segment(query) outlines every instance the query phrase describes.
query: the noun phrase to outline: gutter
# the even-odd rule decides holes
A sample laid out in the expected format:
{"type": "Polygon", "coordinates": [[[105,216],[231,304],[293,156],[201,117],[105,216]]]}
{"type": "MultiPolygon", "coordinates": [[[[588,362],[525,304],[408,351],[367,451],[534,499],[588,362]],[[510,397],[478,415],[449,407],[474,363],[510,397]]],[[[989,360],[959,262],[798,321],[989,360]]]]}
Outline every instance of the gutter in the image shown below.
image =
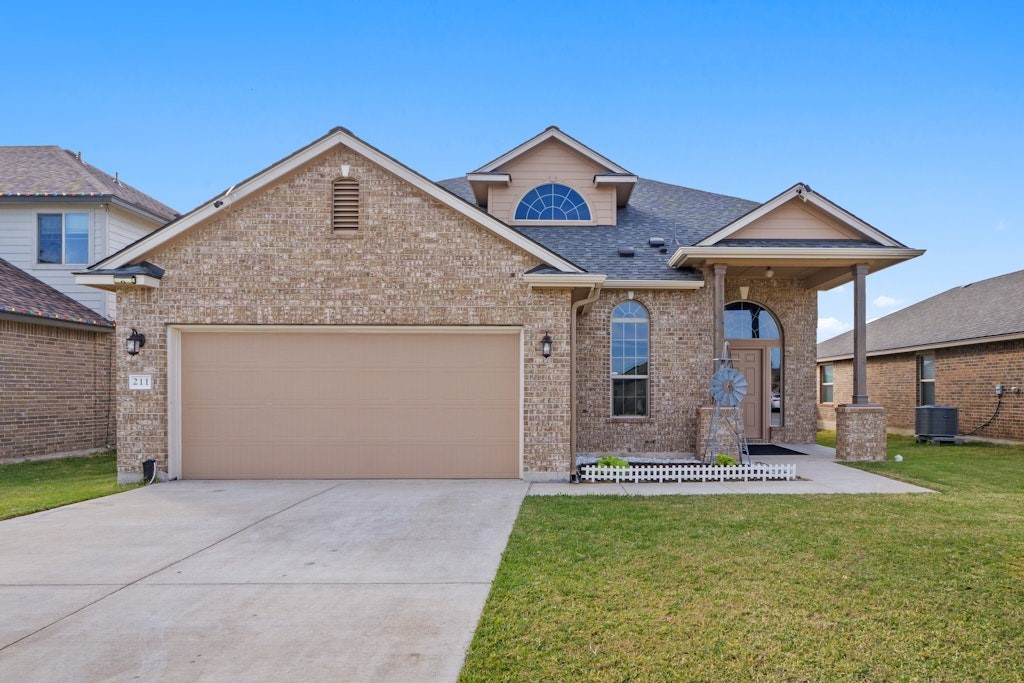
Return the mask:
{"type": "Polygon", "coordinates": [[[571,407],[570,446],[572,462],[570,477],[575,476],[577,444],[577,392],[576,388],[577,360],[576,348],[577,332],[577,318],[582,308],[590,305],[597,301],[601,292],[601,283],[592,286],[586,298],[572,304],[571,309],[570,334],[570,387],[571,407]]]}

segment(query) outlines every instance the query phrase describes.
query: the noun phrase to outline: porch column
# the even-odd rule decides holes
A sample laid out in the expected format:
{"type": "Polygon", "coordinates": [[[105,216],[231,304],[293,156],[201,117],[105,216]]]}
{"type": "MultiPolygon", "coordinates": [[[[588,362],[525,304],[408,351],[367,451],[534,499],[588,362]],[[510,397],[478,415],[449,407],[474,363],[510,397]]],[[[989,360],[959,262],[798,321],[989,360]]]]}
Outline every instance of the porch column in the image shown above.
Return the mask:
{"type": "Polygon", "coordinates": [[[869,404],[867,385],[866,352],[866,278],[869,268],[867,264],[858,264],[852,267],[854,278],[854,339],[853,362],[853,405],[865,405],[869,404]]]}
{"type": "Polygon", "coordinates": [[[715,264],[712,266],[713,278],[713,311],[714,345],[712,358],[718,358],[722,351],[725,342],[724,313],[725,300],[724,281],[726,270],[726,264],[715,264]]]}
{"type": "Polygon", "coordinates": [[[836,459],[844,461],[869,460],[884,460],[886,456],[886,411],[883,406],[869,403],[867,392],[866,345],[866,290],[865,281],[869,268],[865,263],[851,267],[854,278],[854,317],[853,404],[838,405],[836,409],[836,459]]]}

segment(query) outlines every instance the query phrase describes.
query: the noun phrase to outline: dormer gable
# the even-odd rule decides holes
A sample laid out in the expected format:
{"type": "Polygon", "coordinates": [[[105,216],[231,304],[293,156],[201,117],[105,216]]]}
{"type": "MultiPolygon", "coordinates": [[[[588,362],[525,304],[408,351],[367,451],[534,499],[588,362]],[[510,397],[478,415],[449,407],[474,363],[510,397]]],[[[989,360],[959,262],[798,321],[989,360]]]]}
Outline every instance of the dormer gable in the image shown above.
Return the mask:
{"type": "Polygon", "coordinates": [[[467,175],[477,203],[498,219],[514,225],[616,225],[616,208],[625,206],[638,177],[553,126],[467,175]]]}

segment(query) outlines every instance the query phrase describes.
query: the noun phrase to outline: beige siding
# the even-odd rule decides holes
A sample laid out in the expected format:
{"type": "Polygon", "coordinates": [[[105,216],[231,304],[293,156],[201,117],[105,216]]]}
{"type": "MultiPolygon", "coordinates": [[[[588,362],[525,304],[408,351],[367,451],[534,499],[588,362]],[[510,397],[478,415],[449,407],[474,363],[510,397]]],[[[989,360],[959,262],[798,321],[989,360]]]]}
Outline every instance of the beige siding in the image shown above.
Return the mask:
{"type": "Polygon", "coordinates": [[[42,204],[8,205],[0,207],[0,256],[49,285],[102,315],[106,314],[105,302],[106,298],[105,292],[89,287],[75,284],[72,272],[84,269],[87,264],[38,264],[37,259],[37,213],[88,213],[90,222],[90,264],[100,256],[98,250],[106,223],[105,213],[100,207],[78,204],[42,204]]]}
{"type": "Polygon", "coordinates": [[[614,225],[616,220],[616,196],[614,187],[595,187],[593,181],[595,174],[606,172],[605,168],[581,155],[557,140],[548,140],[499,169],[512,175],[509,187],[494,186],[490,189],[488,210],[491,214],[503,221],[514,224],[513,217],[519,201],[526,192],[540,184],[554,182],[564,184],[578,191],[588,203],[593,221],[583,224],[614,225]]]}
{"type": "Polygon", "coordinates": [[[331,330],[182,333],[181,387],[182,474],[184,478],[512,478],[519,477],[519,330],[499,332],[331,330]]]}
{"type": "Polygon", "coordinates": [[[798,199],[794,199],[731,235],[729,239],[865,239],[861,236],[820,211],[798,199]]]}
{"type": "MultiPolygon", "coordinates": [[[[106,211],[106,230],[101,232],[105,235],[105,241],[101,246],[102,251],[97,253],[97,259],[114,253],[148,234],[157,228],[159,224],[145,220],[134,214],[112,207],[106,211]]],[[[105,294],[106,317],[116,319],[116,295],[111,292],[105,294]]]]}

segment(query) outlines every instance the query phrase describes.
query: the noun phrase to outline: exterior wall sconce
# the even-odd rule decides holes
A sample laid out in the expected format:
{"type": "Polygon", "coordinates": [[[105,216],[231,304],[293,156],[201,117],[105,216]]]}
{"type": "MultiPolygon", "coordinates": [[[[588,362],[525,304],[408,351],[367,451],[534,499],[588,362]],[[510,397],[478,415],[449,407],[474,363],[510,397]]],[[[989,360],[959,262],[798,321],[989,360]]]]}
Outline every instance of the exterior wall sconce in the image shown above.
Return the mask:
{"type": "Polygon", "coordinates": [[[549,333],[546,332],[545,336],[541,339],[541,348],[543,357],[547,358],[551,356],[552,352],[552,346],[553,340],[549,333]]]}
{"type": "Polygon", "coordinates": [[[768,266],[765,271],[765,277],[768,278],[772,278],[774,274],[774,273],[773,269],[769,266],[768,266]]]}
{"type": "Polygon", "coordinates": [[[125,347],[128,354],[134,356],[138,354],[140,350],[145,344],[145,335],[132,328],[132,332],[125,341],[125,347]]]}

